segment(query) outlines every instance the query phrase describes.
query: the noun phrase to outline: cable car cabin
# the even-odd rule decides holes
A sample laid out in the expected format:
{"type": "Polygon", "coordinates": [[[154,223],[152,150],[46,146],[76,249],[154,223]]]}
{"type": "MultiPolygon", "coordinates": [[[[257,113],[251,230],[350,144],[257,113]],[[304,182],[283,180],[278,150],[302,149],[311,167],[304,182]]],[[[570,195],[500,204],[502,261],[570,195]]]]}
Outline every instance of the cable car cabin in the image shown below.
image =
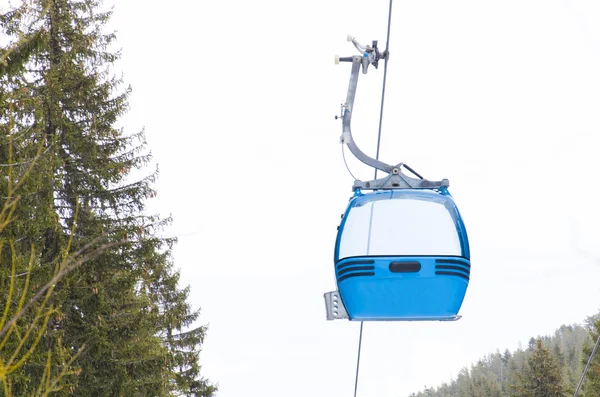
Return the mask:
{"type": "Polygon", "coordinates": [[[391,320],[405,321],[414,320],[450,320],[455,318],[461,306],[468,286],[470,274],[470,254],[466,230],[454,201],[446,190],[392,189],[363,194],[359,190],[351,200],[339,226],[335,248],[335,270],[339,294],[350,320],[372,321],[391,320]]]}

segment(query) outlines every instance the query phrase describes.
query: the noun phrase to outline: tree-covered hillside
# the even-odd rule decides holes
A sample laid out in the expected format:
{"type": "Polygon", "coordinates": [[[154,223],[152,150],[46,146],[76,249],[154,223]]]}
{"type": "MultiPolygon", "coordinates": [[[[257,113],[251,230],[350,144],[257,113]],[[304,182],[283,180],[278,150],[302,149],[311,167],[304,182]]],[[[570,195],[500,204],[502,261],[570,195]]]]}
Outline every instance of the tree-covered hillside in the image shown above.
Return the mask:
{"type": "MultiPolygon", "coordinates": [[[[520,348],[515,351],[496,352],[485,356],[476,363],[462,369],[456,378],[444,383],[436,388],[428,387],[417,393],[413,393],[408,397],[539,397],[572,396],[591,352],[600,328],[600,314],[588,318],[583,325],[563,325],[551,335],[531,337],[526,348],[520,348]]],[[[589,397],[600,397],[600,355],[596,355],[578,396],[589,397]]]]}

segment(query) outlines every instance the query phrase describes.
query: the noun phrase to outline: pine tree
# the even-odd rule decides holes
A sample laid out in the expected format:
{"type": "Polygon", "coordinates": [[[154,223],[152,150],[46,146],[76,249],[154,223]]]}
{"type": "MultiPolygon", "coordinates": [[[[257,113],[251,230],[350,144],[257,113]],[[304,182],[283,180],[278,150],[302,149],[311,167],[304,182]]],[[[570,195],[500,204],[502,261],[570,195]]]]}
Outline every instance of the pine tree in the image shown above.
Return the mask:
{"type": "MultiPolygon", "coordinates": [[[[6,35],[31,37],[30,45],[15,52],[11,66],[4,69],[5,87],[22,93],[24,101],[16,113],[16,122],[21,130],[40,131],[45,146],[43,168],[38,175],[39,183],[32,191],[28,208],[45,208],[45,223],[33,218],[21,225],[41,247],[40,268],[48,267],[60,257],[60,244],[73,237],[73,250],[80,249],[104,234],[109,241],[130,240],[128,245],[109,250],[66,277],[57,285],[52,304],[58,309],[42,342],[50,347],[58,340],[75,351],[86,346],[76,363],[83,369],[75,385],[77,395],[96,396],[163,396],[181,394],[210,397],[217,389],[199,374],[199,352],[207,329],[203,326],[189,330],[200,314],[187,303],[188,288],[178,289],[179,273],[172,268],[171,248],[176,240],[155,238],[156,233],[169,224],[170,220],[145,214],[145,200],[157,194],[152,188],[156,172],[137,182],[127,182],[131,169],[141,169],[151,159],[143,152],[145,145],[143,132],[127,136],[114,125],[126,111],[130,88],[120,89],[122,81],[111,74],[111,67],[120,55],[108,50],[116,35],[101,30],[112,14],[100,11],[101,2],[93,0],[32,0],[2,17],[6,35]],[[72,229],[76,218],[78,227],[72,229]]],[[[26,380],[33,383],[41,378],[40,361],[32,360],[25,365],[26,380]]]]}
{"type": "Polygon", "coordinates": [[[531,337],[528,343],[528,346],[527,351],[531,352],[535,349],[536,343],[536,339],[532,337],[531,337]]]}
{"type": "MultiPolygon", "coordinates": [[[[595,397],[600,396],[600,352],[598,348],[590,365],[583,384],[581,396],[585,397],[595,397]]],[[[588,318],[588,326],[590,329],[590,334],[594,343],[595,343],[600,335],[600,318],[594,317],[588,318]]],[[[594,344],[583,344],[582,369],[586,365],[592,352],[594,344]]]]}
{"type": "Polygon", "coordinates": [[[509,364],[508,363],[511,357],[512,357],[511,352],[507,349],[506,348],[504,352],[502,355],[502,359],[503,363],[505,366],[509,364]]]}
{"type": "Polygon", "coordinates": [[[521,373],[517,374],[517,381],[513,388],[513,397],[565,397],[566,393],[563,384],[559,368],[555,359],[547,348],[542,344],[542,340],[538,338],[535,342],[532,353],[521,373]]]}

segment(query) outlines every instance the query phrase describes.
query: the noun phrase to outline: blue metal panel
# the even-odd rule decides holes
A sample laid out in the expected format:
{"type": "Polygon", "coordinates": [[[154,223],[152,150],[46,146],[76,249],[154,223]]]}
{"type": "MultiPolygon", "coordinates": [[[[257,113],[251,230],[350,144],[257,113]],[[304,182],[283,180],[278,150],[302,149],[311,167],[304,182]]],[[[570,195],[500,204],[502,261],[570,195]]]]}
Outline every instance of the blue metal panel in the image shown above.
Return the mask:
{"type": "Polygon", "coordinates": [[[399,320],[417,318],[423,320],[432,320],[456,316],[462,304],[469,281],[470,269],[470,262],[463,258],[453,257],[355,257],[342,260],[336,266],[336,276],[341,299],[351,320],[372,321],[399,320]],[[400,263],[420,263],[420,269],[414,272],[414,265],[410,272],[393,273],[390,269],[390,265],[400,263]]]}

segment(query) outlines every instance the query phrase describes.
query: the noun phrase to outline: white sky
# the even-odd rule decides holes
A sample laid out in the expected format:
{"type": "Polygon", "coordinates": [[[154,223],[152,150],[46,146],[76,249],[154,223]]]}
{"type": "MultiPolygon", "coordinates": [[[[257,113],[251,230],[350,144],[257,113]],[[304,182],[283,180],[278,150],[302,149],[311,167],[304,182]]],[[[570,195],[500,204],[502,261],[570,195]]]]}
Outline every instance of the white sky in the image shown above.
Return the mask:
{"type": "MultiPolygon", "coordinates": [[[[219,397],[249,396],[277,397],[353,395],[359,323],[326,320],[322,293],[334,290],[333,251],[336,227],[351,193],[352,181],[341,159],[341,122],[333,120],[346,96],[350,64],[334,65],[334,55],[348,56],[357,53],[344,39],[349,32],[365,44],[376,38],[384,48],[388,1],[175,1],[117,1],[113,21],[124,56],[118,66],[133,89],[130,113],[122,121],[129,133],[145,127],[149,146],[159,166],[158,197],[150,202],[150,211],[175,217],[168,234],[181,237],[173,253],[184,283],[191,285],[191,302],[202,309],[200,322],[211,325],[202,354],[203,374],[220,384],[219,397]]],[[[600,126],[600,4],[596,0],[412,1],[394,3],[381,159],[389,163],[405,162],[429,179],[447,178],[469,231],[473,264],[471,281],[461,312],[464,318],[455,323],[365,323],[359,396],[398,397],[447,380],[486,353],[527,343],[530,336],[551,333],[563,323],[580,322],[600,308],[600,264],[576,252],[575,243],[598,255],[598,150],[600,126]]],[[[354,137],[363,151],[374,155],[383,67],[360,76],[353,126],[354,137]]],[[[372,170],[347,156],[350,168],[359,179],[371,179],[372,170]]]]}

